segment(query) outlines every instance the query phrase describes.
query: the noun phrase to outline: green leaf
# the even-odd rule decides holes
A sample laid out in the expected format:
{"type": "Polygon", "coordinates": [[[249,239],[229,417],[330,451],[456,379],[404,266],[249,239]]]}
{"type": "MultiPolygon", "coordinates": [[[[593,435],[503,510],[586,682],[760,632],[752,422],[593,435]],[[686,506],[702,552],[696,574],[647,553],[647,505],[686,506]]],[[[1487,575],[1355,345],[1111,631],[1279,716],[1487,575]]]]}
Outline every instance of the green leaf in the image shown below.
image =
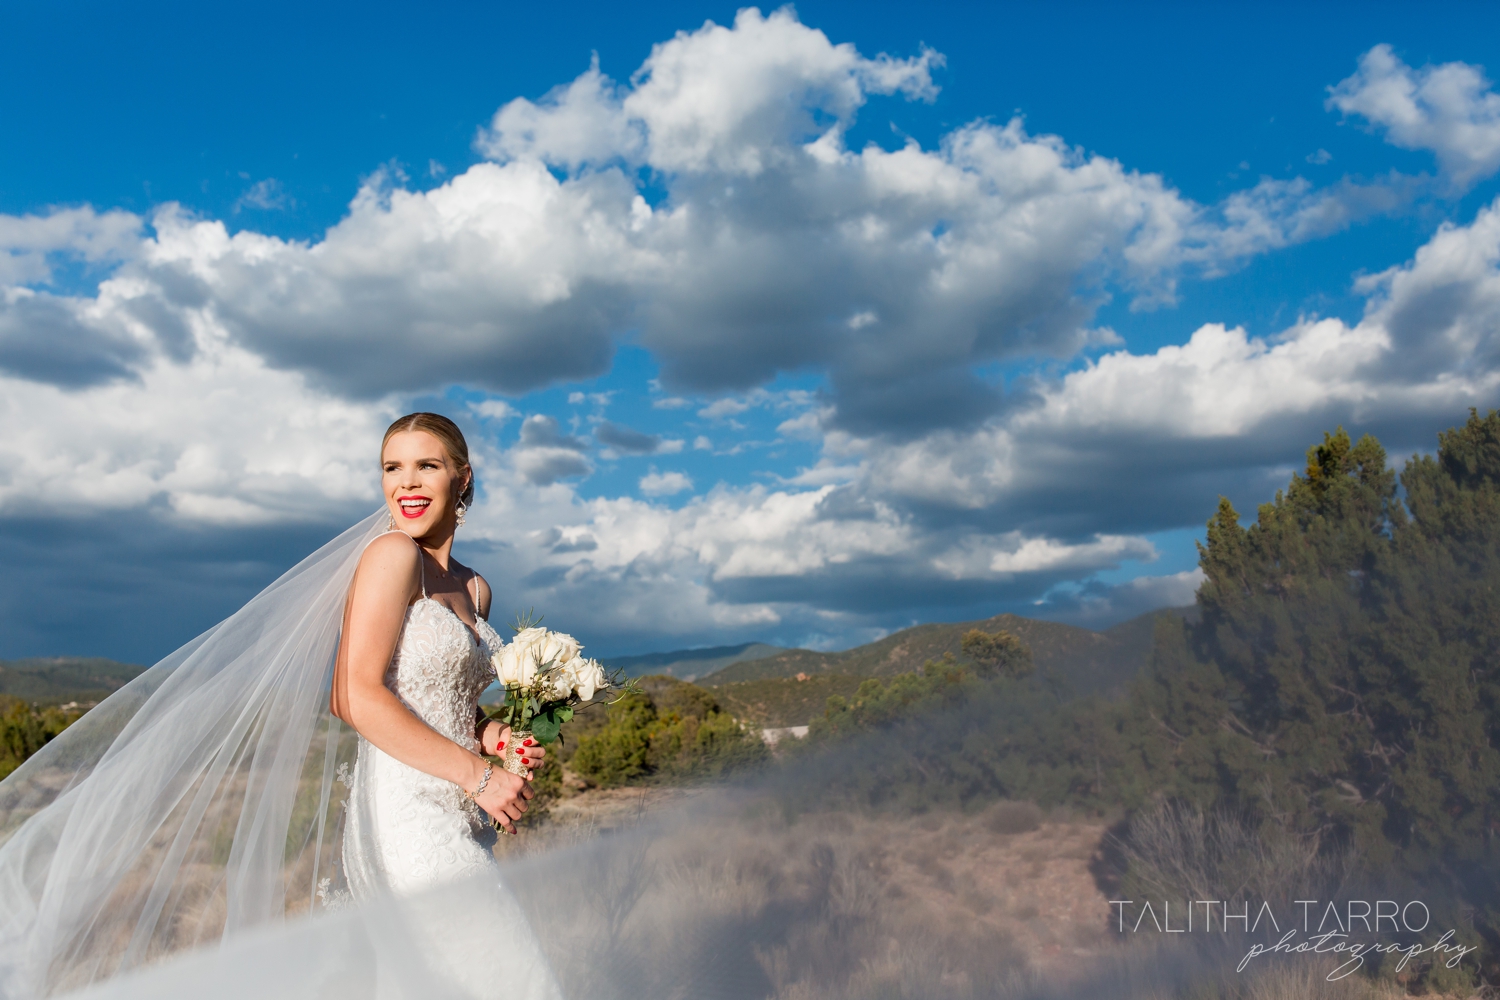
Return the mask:
{"type": "Polygon", "coordinates": [[[551,711],[537,716],[533,719],[531,730],[534,737],[543,745],[550,744],[556,740],[560,732],[560,721],[555,718],[551,711]]]}
{"type": "Polygon", "coordinates": [[[574,710],[572,706],[563,705],[555,710],[557,718],[560,722],[565,723],[572,720],[574,716],[574,710]]]}

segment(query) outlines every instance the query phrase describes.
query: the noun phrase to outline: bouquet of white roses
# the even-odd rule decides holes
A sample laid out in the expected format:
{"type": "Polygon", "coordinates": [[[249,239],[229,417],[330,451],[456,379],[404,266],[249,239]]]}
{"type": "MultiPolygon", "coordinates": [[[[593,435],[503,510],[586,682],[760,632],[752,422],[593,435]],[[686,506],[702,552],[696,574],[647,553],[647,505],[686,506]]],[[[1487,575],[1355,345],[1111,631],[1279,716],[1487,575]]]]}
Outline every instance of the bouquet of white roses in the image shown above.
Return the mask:
{"type": "Polygon", "coordinates": [[[547,746],[559,738],[561,726],[573,717],[575,706],[605,694],[629,689],[621,671],[607,672],[598,661],[581,656],[582,645],[572,636],[541,628],[527,617],[517,621],[515,638],[493,655],[492,664],[499,682],[505,689],[505,703],[497,717],[511,728],[512,736],[504,758],[504,766],[513,773],[524,774],[526,765],[514,752],[528,736],[547,746]]]}

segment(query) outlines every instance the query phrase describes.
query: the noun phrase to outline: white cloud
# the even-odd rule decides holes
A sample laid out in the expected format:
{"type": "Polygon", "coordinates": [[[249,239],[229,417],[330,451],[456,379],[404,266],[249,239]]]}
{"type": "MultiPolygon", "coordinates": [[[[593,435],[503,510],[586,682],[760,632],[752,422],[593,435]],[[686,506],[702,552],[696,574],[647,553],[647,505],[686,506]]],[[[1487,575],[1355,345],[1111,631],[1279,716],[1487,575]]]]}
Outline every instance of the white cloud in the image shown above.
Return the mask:
{"type": "MultiPolygon", "coordinates": [[[[1325,233],[1402,198],[1389,184],[1318,192],[1297,181],[1265,182],[1209,211],[1151,176],[1010,122],[977,121],[952,131],[934,148],[846,148],[843,137],[862,107],[878,94],[929,100],[937,53],[869,58],[798,22],[789,7],[765,16],[753,8],[739,12],[732,27],[708,24],[659,44],[626,85],[616,85],[592,67],[539,101],[516,100],[501,108],[476,144],[491,159],[427,191],[406,191],[394,166],[376,171],[355,196],[347,217],[316,242],[286,241],[164,208],[116,276],[134,286],[132,317],[118,315],[126,299],[82,301],[74,309],[94,340],[132,322],[160,341],[189,321],[212,319],[248,350],[350,396],[433,391],[460,375],[469,387],[511,393],[604,373],[619,334],[631,327],[660,364],[669,388],[716,394],[752,391],[784,371],[821,371],[829,377],[829,422],[856,433],[909,433],[976,425],[1003,405],[994,387],[972,375],[974,365],[1021,356],[1066,357],[1113,336],[1090,325],[1097,305],[1121,290],[1143,305],[1169,302],[1184,271],[1217,272],[1252,254],[1325,233]],[[646,175],[666,190],[654,208],[641,196],[646,175]]],[[[117,350],[110,364],[68,383],[128,374],[145,357],[117,350]]],[[[68,368],[68,351],[56,345],[47,359],[24,361],[31,378],[68,368]]],[[[750,397],[726,397],[705,410],[724,413],[750,397]]],[[[34,252],[19,271],[33,277],[41,266],[34,252]]],[[[267,207],[274,193],[263,181],[256,202],[267,207]]]]}
{"type": "Polygon", "coordinates": [[[797,439],[814,439],[821,436],[825,423],[833,415],[829,409],[809,409],[796,416],[780,423],[777,428],[777,433],[783,437],[797,439]]]}
{"type": "Polygon", "coordinates": [[[699,410],[697,415],[703,418],[713,420],[720,420],[741,414],[751,409],[754,404],[743,399],[731,397],[724,397],[699,410]]]}
{"type": "Polygon", "coordinates": [[[1101,627],[1157,609],[1193,605],[1198,586],[1205,580],[1202,570],[1195,568],[1166,576],[1144,576],[1113,586],[1094,584],[1078,588],[1065,588],[1034,603],[1046,617],[1088,627],[1101,627]]]}
{"type": "Polygon", "coordinates": [[[1361,56],[1357,72],[1330,89],[1329,106],[1349,115],[1358,115],[1384,130],[1387,141],[1401,148],[1431,150],[1454,188],[1463,190],[1500,169],[1500,98],[1480,68],[1459,61],[1414,70],[1396,56],[1390,45],[1380,44],[1361,56]]]}
{"type": "Polygon", "coordinates": [[[296,204],[285,191],[280,181],[274,178],[267,178],[256,182],[246,189],[234,203],[231,210],[238,215],[243,209],[248,208],[265,211],[286,209],[296,204]]]}
{"type": "Polygon", "coordinates": [[[643,495],[653,497],[667,496],[691,490],[693,486],[692,480],[682,472],[670,471],[660,474],[654,469],[639,480],[639,489],[643,495]]]}
{"type": "MultiPolygon", "coordinates": [[[[1361,282],[1370,302],[1363,321],[1306,319],[1268,340],[1217,324],[1204,325],[1187,342],[1141,356],[1120,350],[1058,380],[1034,386],[1035,401],[970,432],[940,431],[901,445],[829,430],[823,462],[783,489],[720,487],[670,513],[628,500],[588,502],[573,509],[598,545],[556,577],[554,595],[580,595],[627,577],[643,588],[694,579],[710,601],[786,623],[817,613],[872,615],[895,593],[911,604],[960,586],[971,601],[1039,593],[1056,581],[1080,580],[1103,568],[1156,557],[1140,534],[1108,530],[1107,524],[1164,516],[1173,526],[1206,517],[1224,484],[1266,465],[1284,483],[1287,463],[1319,432],[1342,420],[1386,428],[1451,424],[1468,404],[1494,403],[1500,390],[1500,207],[1484,209],[1472,225],[1444,227],[1409,263],[1361,282]]],[[[1163,604],[1189,603],[1200,576],[1189,570],[1108,587],[1090,585],[1048,600],[1046,614],[1090,624],[1104,623],[1163,604]]],[[[1276,483],[1262,478],[1257,495],[1276,483]]]]}
{"type": "Polygon", "coordinates": [[[498,399],[489,399],[470,404],[469,409],[484,419],[504,422],[519,416],[519,412],[506,401],[498,399]]]}
{"type": "Polygon", "coordinates": [[[470,385],[506,391],[528,390],[553,379],[597,375],[606,368],[612,349],[610,337],[627,301],[622,286],[641,257],[626,244],[621,220],[606,217],[627,205],[631,192],[606,193],[622,179],[596,175],[564,185],[534,161],[504,165],[480,164],[436,189],[419,193],[386,187],[387,176],[378,174],[359,192],[346,218],[314,246],[243,231],[231,236],[220,222],[192,220],[170,206],[153,217],[156,233],[124,273],[165,298],[177,312],[214,314],[246,345],[280,366],[303,369],[342,391],[365,394],[424,389],[444,384],[460,371],[470,385]]]}
{"type": "Polygon", "coordinates": [[[94,265],[122,261],[134,255],[139,247],[142,224],[139,216],[120,210],[98,213],[90,206],[60,209],[44,215],[0,216],[0,286],[45,283],[53,277],[53,255],[74,258],[94,265]]]}
{"type": "Polygon", "coordinates": [[[788,152],[788,140],[827,132],[813,111],[835,118],[837,129],[847,126],[868,95],[902,93],[912,98],[931,99],[936,93],[929,70],[942,58],[929,50],[914,59],[862,58],[851,44],[833,45],[822,32],[802,26],[788,7],[763,18],[753,7],[739,11],[732,29],[710,24],[657,45],[637,75],[640,82],[622,104],[626,115],[644,123],[649,161],[663,170],[757,176],[788,152]]]}
{"type": "MultiPolygon", "coordinates": [[[[589,71],[540,100],[507,103],[477,140],[485,161],[427,191],[402,190],[391,171],[377,172],[320,241],[282,240],[163,207],[144,236],[137,216],[78,209],[0,221],[0,509],[151,513],[168,523],[231,524],[329,521],[377,498],[371,448],[405,396],[451,385],[513,393],[604,373],[621,330],[652,353],[671,392],[652,405],[726,421],[753,408],[778,415],[780,435],[823,439],[821,461],[772,487],[717,487],[698,497],[684,472],[653,470],[638,483],[642,496],[680,496],[679,508],[630,498],[584,498],[568,480],[593,473],[583,426],[614,453],[681,454],[686,443],[589,418],[566,431],[552,415],[527,414],[508,450],[493,439],[519,411],[499,398],[457,406],[459,418],[494,422],[471,442],[485,497],[466,529],[503,607],[544,601],[607,635],[710,636],[717,630],[869,628],[872,616],[1033,598],[1055,584],[1155,555],[1142,530],[1201,520],[1204,497],[1298,454],[1313,434],[1342,419],[1410,434],[1500,396],[1500,206],[1439,232],[1410,262],[1359,282],[1370,304],[1359,323],[1309,317],[1261,339],[1228,322],[1203,325],[1184,343],[1141,355],[1117,349],[1058,378],[1038,377],[1004,397],[973,368],[1016,356],[1072,359],[1081,348],[1120,343],[1094,314],[1114,294],[1146,307],[1171,301],[1183,274],[1222,272],[1251,255],[1327,233],[1415,196],[1409,179],[1315,188],[1302,180],[1266,180],[1205,208],[1153,176],[1010,122],[975,121],[930,147],[848,149],[844,137],[862,106],[877,95],[931,98],[936,54],[868,58],[781,13],[743,11],[731,28],[708,25],[662,43],[626,85],[589,71]],[[63,296],[44,287],[61,257],[115,269],[94,295],[63,296]],[[824,396],[764,389],[779,372],[825,375],[824,396]],[[648,205],[642,176],[664,195],[648,205]]],[[[1387,61],[1336,92],[1337,107],[1388,127],[1394,141],[1433,147],[1454,179],[1486,171],[1491,93],[1450,66],[1414,73],[1387,61]],[[1408,96],[1412,116],[1380,88],[1408,96]]],[[[1166,575],[1129,593],[1181,595],[1192,574],[1166,575]]],[[[609,395],[578,393],[570,405],[605,407],[609,395]]],[[[693,451],[713,451],[708,435],[693,434],[693,451]]]]}
{"type": "Polygon", "coordinates": [[[621,114],[614,83],[600,73],[596,53],[588,70],[570,84],[555,87],[537,104],[523,98],[509,102],[496,113],[488,129],[481,130],[475,144],[484,155],[498,161],[517,159],[545,160],[571,168],[615,158],[635,158],[643,144],[641,125],[621,114]]]}
{"type": "Polygon", "coordinates": [[[1363,320],[1351,326],[1338,319],[1304,319],[1268,340],[1216,323],[1200,327],[1185,344],[1165,346],[1148,355],[1114,351],[1052,383],[1037,384],[1032,402],[971,432],[941,431],[895,446],[834,431],[825,436],[825,464],[859,462],[861,488],[871,495],[976,512],[1007,510],[1014,523],[1036,523],[1093,510],[1094,531],[1111,510],[1128,511],[1139,525],[1164,498],[1211,504],[1208,484],[1197,485],[1202,461],[1221,471],[1217,488],[1257,467],[1285,463],[1321,431],[1340,423],[1375,429],[1393,445],[1426,445],[1432,430],[1460,420],[1466,407],[1500,403],[1500,208],[1500,202],[1483,209],[1470,226],[1443,226],[1408,264],[1363,279],[1357,287],[1370,297],[1363,320]]]}
{"type": "Polygon", "coordinates": [[[228,525],[321,521],[367,502],[372,510],[379,502],[377,452],[381,432],[398,413],[390,405],[353,403],[317,390],[301,374],[274,370],[211,328],[199,328],[196,353],[186,364],[161,355],[140,369],[137,377],[69,391],[36,381],[0,376],[0,508],[13,517],[32,515],[43,509],[72,516],[145,508],[163,520],[228,525]]]}

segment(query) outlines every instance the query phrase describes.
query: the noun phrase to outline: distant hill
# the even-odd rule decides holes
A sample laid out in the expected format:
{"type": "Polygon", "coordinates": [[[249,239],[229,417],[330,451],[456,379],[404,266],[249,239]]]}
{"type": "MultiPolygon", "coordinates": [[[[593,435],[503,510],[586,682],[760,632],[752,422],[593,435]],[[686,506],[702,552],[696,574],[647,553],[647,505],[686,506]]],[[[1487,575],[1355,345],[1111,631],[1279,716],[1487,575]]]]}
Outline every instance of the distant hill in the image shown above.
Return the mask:
{"type": "MultiPolygon", "coordinates": [[[[716,688],[732,684],[806,675],[887,676],[917,670],[929,659],[938,659],[950,652],[961,662],[967,661],[960,648],[962,635],[972,628],[990,632],[1007,629],[1030,647],[1037,667],[1065,679],[1077,693],[1118,697],[1149,658],[1155,618],[1162,614],[1185,615],[1194,611],[1193,607],[1155,611],[1099,632],[1083,628],[1005,614],[978,621],[925,624],[899,631],[878,641],[843,652],[824,653],[796,648],[760,658],[733,663],[696,679],[700,685],[716,688]]],[[[748,702],[762,701],[746,692],[748,702]]]]}
{"type": "Polygon", "coordinates": [[[99,658],[55,657],[0,661],[0,695],[8,695],[28,702],[46,705],[74,702],[87,703],[102,701],[107,696],[144,671],[145,667],[99,658]]]}
{"type": "Polygon", "coordinates": [[[769,678],[720,684],[710,690],[721,705],[737,718],[757,728],[775,728],[805,725],[823,714],[830,696],[850,697],[867,678],[845,674],[817,674],[800,681],[795,678],[769,678]]]}
{"type": "Polygon", "coordinates": [[[759,643],[747,643],[740,645],[692,649],[632,656],[606,658],[603,662],[610,668],[623,668],[629,676],[666,675],[689,681],[734,665],[758,660],[786,652],[785,648],[759,643]]]}

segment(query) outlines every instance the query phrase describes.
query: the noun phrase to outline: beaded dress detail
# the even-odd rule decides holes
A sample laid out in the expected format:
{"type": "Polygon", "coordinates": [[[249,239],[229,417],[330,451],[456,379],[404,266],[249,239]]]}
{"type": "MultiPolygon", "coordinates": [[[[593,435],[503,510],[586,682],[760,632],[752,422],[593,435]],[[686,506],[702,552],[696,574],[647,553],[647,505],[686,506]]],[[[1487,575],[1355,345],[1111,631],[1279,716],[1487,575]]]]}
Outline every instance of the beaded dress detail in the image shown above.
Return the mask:
{"type": "MultiPolygon", "coordinates": [[[[492,851],[496,836],[484,813],[455,784],[427,774],[394,759],[361,737],[350,787],[343,840],[343,870],[349,893],[356,902],[387,891],[405,894],[486,871],[498,871],[492,851]]],[[[473,631],[450,608],[426,595],[424,566],[421,598],[411,605],[383,682],[414,714],[434,730],[475,753],[481,751],[474,734],[478,697],[495,678],[489,659],[504,642],[477,611],[473,631]]]]}

